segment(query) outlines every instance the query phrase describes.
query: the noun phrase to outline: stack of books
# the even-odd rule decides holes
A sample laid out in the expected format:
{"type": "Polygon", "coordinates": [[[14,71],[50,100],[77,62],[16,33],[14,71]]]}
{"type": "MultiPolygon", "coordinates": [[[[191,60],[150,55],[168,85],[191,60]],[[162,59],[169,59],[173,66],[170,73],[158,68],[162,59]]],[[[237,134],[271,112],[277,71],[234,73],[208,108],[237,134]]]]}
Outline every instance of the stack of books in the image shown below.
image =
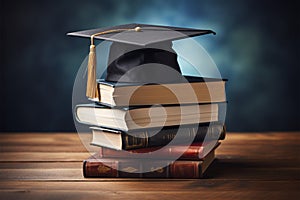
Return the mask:
{"type": "Polygon", "coordinates": [[[221,79],[194,77],[185,77],[188,83],[179,83],[136,85],[132,83],[117,83],[98,80],[98,86],[100,97],[100,101],[89,104],[76,105],[75,115],[78,121],[88,125],[92,131],[91,145],[97,146],[97,152],[83,162],[83,173],[85,177],[140,177],[163,178],[201,178],[215,158],[215,149],[220,145],[220,141],[226,137],[225,125],[219,121],[219,106],[226,101],[225,85],[226,81],[221,79]],[[194,94],[185,91],[192,88],[194,94]],[[180,93],[180,100],[176,94],[180,93]]]}

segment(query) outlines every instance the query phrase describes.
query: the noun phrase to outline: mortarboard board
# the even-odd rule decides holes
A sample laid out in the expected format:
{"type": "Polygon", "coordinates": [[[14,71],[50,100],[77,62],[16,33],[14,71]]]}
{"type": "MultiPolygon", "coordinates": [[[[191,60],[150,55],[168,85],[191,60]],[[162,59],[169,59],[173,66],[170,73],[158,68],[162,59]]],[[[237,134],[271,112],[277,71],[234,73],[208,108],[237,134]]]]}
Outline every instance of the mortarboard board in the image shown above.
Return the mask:
{"type": "MultiPolygon", "coordinates": [[[[97,90],[96,75],[96,54],[95,50],[94,39],[99,39],[113,42],[110,48],[106,79],[108,81],[117,81],[127,72],[131,69],[144,64],[155,63],[168,66],[180,72],[180,68],[177,59],[177,54],[172,48],[172,41],[189,37],[198,36],[212,33],[215,34],[215,32],[208,30],[204,30],[165,26],[159,26],[144,24],[125,24],[127,25],[122,25],[111,27],[74,32],[66,34],[72,36],[87,37],[91,39],[90,51],[89,55],[88,66],[87,91],[86,92],[87,97],[92,98],[99,98],[99,91],[97,90]]],[[[155,73],[156,68],[152,65],[150,71],[153,75],[149,75],[149,70],[143,73],[140,71],[132,73],[121,81],[132,82],[148,82],[150,77],[156,77],[160,74],[159,70],[155,73]]],[[[168,82],[172,79],[162,75],[161,78],[168,82]]]]}

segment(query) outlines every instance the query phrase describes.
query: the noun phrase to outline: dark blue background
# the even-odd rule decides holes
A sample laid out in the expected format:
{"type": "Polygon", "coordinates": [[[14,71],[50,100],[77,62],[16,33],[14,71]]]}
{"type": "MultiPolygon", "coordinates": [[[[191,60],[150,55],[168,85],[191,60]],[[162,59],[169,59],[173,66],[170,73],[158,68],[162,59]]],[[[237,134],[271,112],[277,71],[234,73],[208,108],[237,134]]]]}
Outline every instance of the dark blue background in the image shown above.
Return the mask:
{"type": "Polygon", "coordinates": [[[104,0],[42,2],[29,0],[25,1],[15,1],[1,0],[1,126],[0,131],[74,131],[71,105],[73,84],[78,68],[88,52],[89,40],[67,37],[66,33],[71,31],[137,22],[144,23],[211,29],[217,32],[216,36],[199,40],[215,61],[224,77],[229,79],[227,87],[228,104],[227,119],[227,126],[229,131],[265,131],[300,130],[299,84],[299,5],[294,1],[248,1],[242,0],[212,1],[174,0],[120,1],[104,0]]]}

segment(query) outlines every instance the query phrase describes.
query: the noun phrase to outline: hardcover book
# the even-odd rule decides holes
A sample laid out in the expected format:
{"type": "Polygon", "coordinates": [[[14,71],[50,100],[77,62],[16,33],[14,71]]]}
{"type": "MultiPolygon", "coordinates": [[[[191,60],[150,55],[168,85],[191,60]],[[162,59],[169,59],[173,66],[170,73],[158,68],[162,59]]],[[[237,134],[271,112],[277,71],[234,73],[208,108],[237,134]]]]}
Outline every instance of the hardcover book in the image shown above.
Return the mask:
{"type": "Polygon", "coordinates": [[[175,104],[179,104],[177,98],[173,92],[181,92],[181,93],[190,89],[194,90],[194,94],[184,93],[185,97],[181,100],[180,104],[203,103],[211,103],[222,102],[226,101],[225,86],[226,80],[210,78],[196,77],[186,76],[184,77],[189,82],[175,83],[164,84],[162,85],[156,84],[138,85],[134,83],[123,83],[111,82],[103,80],[98,80],[98,85],[101,103],[111,107],[118,106],[129,106],[150,105],[157,104],[162,105],[175,104]]]}
{"type": "Polygon", "coordinates": [[[211,124],[207,123],[205,124],[198,124],[187,126],[182,126],[179,128],[178,126],[172,127],[165,127],[161,129],[142,129],[129,132],[98,127],[91,127],[93,135],[91,144],[94,145],[119,150],[138,149],[150,147],[159,147],[164,146],[170,143],[176,136],[176,141],[173,141],[174,144],[191,144],[192,142],[199,143],[204,141],[212,141],[221,140],[225,138],[225,127],[220,123],[213,123],[211,124]]]}
{"type": "Polygon", "coordinates": [[[157,159],[157,158],[162,159],[167,159],[174,158],[179,155],[182,155],[176,160],[187,160],[196,161],[201,160],[209,153],[211,149],[216,149],[221,143],[217,141],[208,141],[203,143],[192,143],[188,148],[182,145],[176,145],[161,147],[147,147],[149,148],[136,149],[125,151],[116,150],[108,148],[102,147],[99,148],[99,157],[104,158],[130,158],[134,159],[134,158],[157,159]],[[154,154],[155,151],[159,151],[159,154],[154,154]]]}
{"type": "Polygon", "coordinates": [[[180,125],[189,124],[204,123],[209,122],[218,121],[218,104],[196,104],[176,106],[167,106],[137,107],[123,108],[117,109],[95,104],[83,104],[81,105],[77,105],[75,112],[78,122],[90,125],[105,127],[126,131],[137,129],[180,125]]]}
{"type": "Polygon", "coordinates": [[[215,151],[213,150],[205,157],[199,161],[169,161],[168,166],[162,167],[166,161],[158,160],[150,160],[128,159],[118,159],[100,158],[98,154],[95,155],[84,161],[83,162],[83,174],[85,178],[138,178],[176,178],[193,179],[202,178],[206,170],[213,161],[215,157],[215,151]],[[142,173],[146,171],[146,173],[142,173]]]}

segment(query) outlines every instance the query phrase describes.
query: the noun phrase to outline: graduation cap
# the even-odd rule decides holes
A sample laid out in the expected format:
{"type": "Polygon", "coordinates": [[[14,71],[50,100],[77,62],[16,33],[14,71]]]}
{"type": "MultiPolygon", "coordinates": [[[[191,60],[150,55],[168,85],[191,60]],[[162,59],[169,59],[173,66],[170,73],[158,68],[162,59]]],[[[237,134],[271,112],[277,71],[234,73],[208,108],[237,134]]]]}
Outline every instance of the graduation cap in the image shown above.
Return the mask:
{"type": "Polygon", "coordinates": [[[165,26],[159,26],[144,24],[128,24],[111,27],[103,28],[67,33],[71,36],[88,37],[91,41],[88,63],[88,72],[86,96],[90,98],[99,98],[99,92],[97,88],[96,75],[96,55],[94,39],[99,39],[113,42],[110,48],[107,70],[106,81],[118,82],[120,78],[127,74],[126,78],[121,80],[128,82],[152,82],[148,79],[157,77],[154,82],[157,81],[157,78],[168,82],[172,81],[172,77],[161,75],[157,67],[149,66],[147,71],[146,69],[144,73],[139,70],[130,72],[130,70],[142,65],[154,63],[168,66],[180,73],[181,73],[177,58],[177,54],[172,48],[172,41],[185,38],[213,33],[214,35],[216,33],[211,30],[204,30],[165,26]],[[151,75],[148,74],[150,69],[151,75]]]}

